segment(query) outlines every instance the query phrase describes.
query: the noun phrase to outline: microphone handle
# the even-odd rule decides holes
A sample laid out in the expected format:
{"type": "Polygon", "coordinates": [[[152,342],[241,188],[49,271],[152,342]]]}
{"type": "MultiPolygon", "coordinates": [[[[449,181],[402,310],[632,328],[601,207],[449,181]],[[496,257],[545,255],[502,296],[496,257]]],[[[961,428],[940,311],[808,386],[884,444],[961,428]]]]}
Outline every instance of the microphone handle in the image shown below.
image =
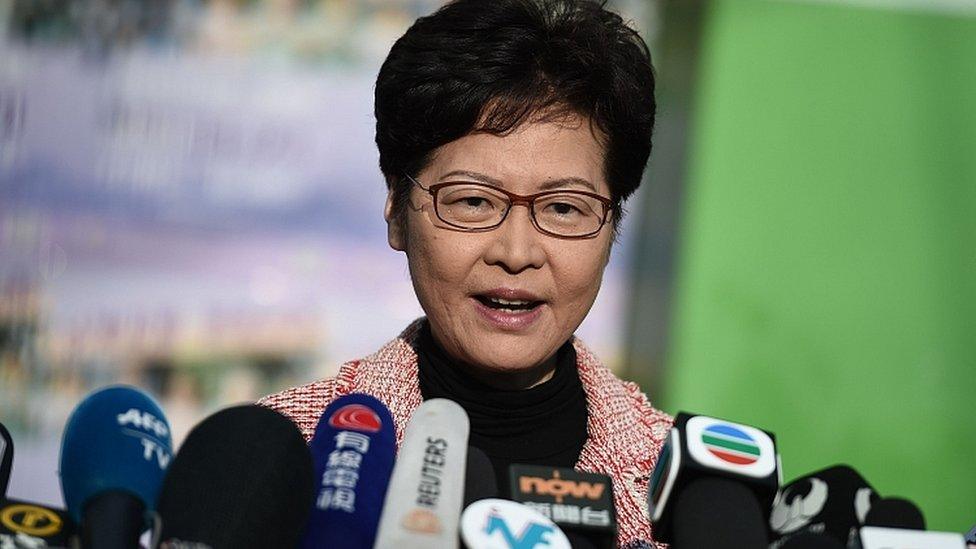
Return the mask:
{"type": "Polygon", "coordinates": [[[139,539],[144,529],[145,506],[140,499],[130,493],[118,490],[110,490],[100,494],[89,500],[85,506],[82,518],[82,549],[131,549],[139,547],[139,539]]]}

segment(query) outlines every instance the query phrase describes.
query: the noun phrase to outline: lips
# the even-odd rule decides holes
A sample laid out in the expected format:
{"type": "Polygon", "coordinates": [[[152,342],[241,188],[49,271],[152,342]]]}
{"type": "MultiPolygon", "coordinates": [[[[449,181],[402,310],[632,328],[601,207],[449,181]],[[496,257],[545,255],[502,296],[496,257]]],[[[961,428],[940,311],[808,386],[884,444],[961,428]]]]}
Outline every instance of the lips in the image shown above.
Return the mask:
{"type": "Polygon", "coordinates": [[[474,296],[480,303],[489,308],[511,312],[520,312],[529,311],[544,303],[544,301],[531,292],[521,290],[504,288],[500,288],[483,293],[474,296]]]}
{"type": "Polygon", "coordinates": [[[535,322],[541,314],[542,307],[546,302],[534,294],[524,290],[505,288],[499,288],[486,292],[473,295],[475,307],[482,317],[492,326],[508,331],[525,329],[535,322]]]}

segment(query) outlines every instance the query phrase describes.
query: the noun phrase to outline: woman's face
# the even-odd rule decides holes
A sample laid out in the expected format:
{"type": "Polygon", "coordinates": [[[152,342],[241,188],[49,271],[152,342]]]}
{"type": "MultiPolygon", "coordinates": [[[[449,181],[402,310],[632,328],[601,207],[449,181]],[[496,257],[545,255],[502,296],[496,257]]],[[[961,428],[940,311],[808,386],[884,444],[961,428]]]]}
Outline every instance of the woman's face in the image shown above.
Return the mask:
{"type": "MultiPolygon", "coordinates": [[[[433,335],[447,353],[477,373],[504,378],[518,378],[518,374],[542,371],[541,377],[528,376],[528,386],[550,377],[544,364],[575,331],[594,303],[610,251],[613,230],[609,222],[592,238],[572,240],[545,235],[534,227],[527,206],[513,206],[501,226],[487,232],[459,232],[437,219],[430,194],[414,185],[403,224],[392,222],[391,202],[388,198],[386,213],[391,247],[406,252],[414,289],[429,321],[433,335]]],[[[516,194],[527,195],[553,188],[589,191],[610,198],[609,187],[603,176],[603,149],[591,131],[589,121],[580,119],[558,122],[528,122],[508,135],[471,134],[438,148],[430,165],[414,177],[425,187],[447,181],[488,182],[516,194]]]]}

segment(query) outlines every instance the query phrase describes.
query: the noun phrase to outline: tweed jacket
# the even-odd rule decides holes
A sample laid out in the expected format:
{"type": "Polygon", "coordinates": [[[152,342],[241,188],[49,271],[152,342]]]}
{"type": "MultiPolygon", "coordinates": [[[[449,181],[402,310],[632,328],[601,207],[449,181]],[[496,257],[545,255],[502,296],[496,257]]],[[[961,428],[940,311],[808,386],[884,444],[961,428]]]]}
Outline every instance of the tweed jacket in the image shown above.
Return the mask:
{"type": "MultiPolygon", "coordinates": [[[[618,523],[617,546],[626,549],[663,548],[667,545],[651,542],[651,530],[647,510],[647,494],[649,477],[672,423],[672,417],[652,407],[636,384],[619,380],[575,337],[573,343],[577,356],[577,368],[586,397],[588,414],[587,437],[576,465],[577,470],[604,474],[611,477],[618,523]]],[[[388,406],[394,419],[397,447],[402,443],[404,430],[413,412],[423,402],[418,379],[418,358],[412,345],[421,325],[422,319],[413,323],[399,336],[370,356],[343,364],[336,377],[318,381],[264,397],[258,403],[276,410],[290,418],[296,423],[307,440],[311,440],[323,409],[334,399],[354,392],[371,394],[388,406]]]]}

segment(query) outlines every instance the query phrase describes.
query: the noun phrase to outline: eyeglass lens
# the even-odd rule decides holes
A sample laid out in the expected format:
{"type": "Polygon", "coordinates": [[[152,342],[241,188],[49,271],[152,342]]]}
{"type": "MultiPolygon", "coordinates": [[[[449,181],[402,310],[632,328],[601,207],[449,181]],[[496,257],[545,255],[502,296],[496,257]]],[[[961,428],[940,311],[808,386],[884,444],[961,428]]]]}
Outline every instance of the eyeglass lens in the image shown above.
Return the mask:
{"type": "MultiPolygon", "coordinates": [[[[496,226],[503,221],[511,205],[509,197],[488,187],[460,183],[441,187],[437,194],[436,213],[445,222],[462,228],[485,229],[496,226]]],[[[538,196],[532,203],[532,214],[536,223],[542,230],[564,236],[580,236],[598,231],[603,223],[603,205],[598,199],[569,191],[538,196]]]]}

